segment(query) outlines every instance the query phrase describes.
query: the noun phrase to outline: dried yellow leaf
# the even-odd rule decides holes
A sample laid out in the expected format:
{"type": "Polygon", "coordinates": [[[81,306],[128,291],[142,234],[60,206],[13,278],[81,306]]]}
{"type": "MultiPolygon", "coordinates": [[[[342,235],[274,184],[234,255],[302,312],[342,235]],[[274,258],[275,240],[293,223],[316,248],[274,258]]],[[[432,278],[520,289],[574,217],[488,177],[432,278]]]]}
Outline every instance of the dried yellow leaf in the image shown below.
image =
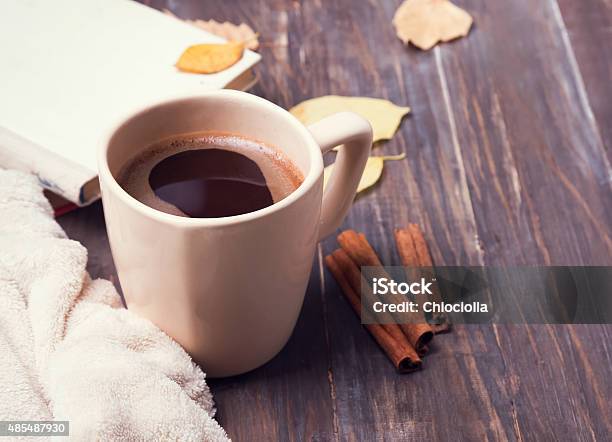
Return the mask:
{"type": "Polygon", "coordinates": [[[465,11],[447,0],[405,0],[396,11],[393,20],[397,35],[405,44],[410,42],[421,49],[426,50],[430,49],[440,41],[446,42],[467,35],[473,22],[472,17],[465,11]]]}
{"type": "Polygon", "coordinates": [[[330,115],[343,111],[351,111],[360,115],[369,121],[373,130],[373,142],[381,140],[390,139],[397,129],[403,116],[410,112],[410,108],[397,106],[388,100],[364,97],[350,97],[330,95],[307,100],[290,109],[290,112],[304,124],[307,125],[314,123],[330,115]]]}
{"type": "MultiPolygon", "coordinates": [[[[257,49],[259,45],[257,35],[250,26],[244,23],[237,25],[227,21],[222,23],[214,20],[204,20],[198,19],[194,20],[186,19],[183,21],[217,36],[224,38],[229,41],[236,42],[240,42],[244,43],[246,48],[253,50],[257,49]]],[[[164,13],[177,19],[181,20],[170,11],[164,9],[164,13]]]]}
{"type": "Polygon", "coordinates": [[[187,72],[206,74],[210,74],[222,71],[228,68],[240,60],[244,51],[244,43],[229,42],[221,44],[200,44],[191,46],[184,51],[177,62],[176,67],[180,70],[187,72]]]}
{"type": "MultiPolygon", "coordinates": [[[[383,169],[385,161],[390,161],[401,160],[405,158],[405,152],[399,155],[385,156],[373,156],[368,158],[365,168],[357,188],[357,193],[358,193],[374,185],[380,179],[383,169]]],[[[332,164],[324,168],[324,187],[326,186],[333,170],[334,164],[332,164]]]]}

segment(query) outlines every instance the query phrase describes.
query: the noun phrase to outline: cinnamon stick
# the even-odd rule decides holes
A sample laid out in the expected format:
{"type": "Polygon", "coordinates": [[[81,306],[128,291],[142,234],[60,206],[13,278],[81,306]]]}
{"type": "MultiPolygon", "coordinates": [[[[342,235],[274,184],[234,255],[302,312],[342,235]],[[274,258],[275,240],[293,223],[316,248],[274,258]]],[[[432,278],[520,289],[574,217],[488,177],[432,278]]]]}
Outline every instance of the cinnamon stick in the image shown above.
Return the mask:
{"type": "MultiPolygon", "coordinates": [[[[339,235],[337,239],[339,244],[355,263],[357,267],[367,266],[380,267],[380,271],[377,271],[376,277],[385,278],[389,278],[389,276],[382,268],[382,263],[376,253],[367,240],[363,233],[358,233],[353,230],[346,230],[339,235]]],[[[414,314],[410,323],[400,323],[398,324],[410,343],[419,355],[422,356],[427,352],[428,344],[433,337],[433,331],[431,327],[425,320],[424,316],[418,314],[414,314]]],[[[406,300],[400,295],[394,295],[390,294],[386,297],[396,303],[400,303],[406,300]]],[[[401,319],[397,315],[396,318],[401,319]]]]}
{"type": "MultiPolygon", "coordinates": [[[[360,270],[355,263],[343,249],[337,249],[331,254],[338,263],[343,271],[344,275],[352,289],[360,298],[360,306],[365,301],[367,305],[371,305],[378,300],[372,292],[373,291],[367,289],[367,285],[362,283],[362,276],[360,270]]],[[[377,313],[377,322],[373,317],[369,316],[369,322],[374,322],[379,323],[393,336],[399,340],[405,340],[408,342],[407,338],[395,322],[393,317],[389,312],[377,313]]]]}
{"type": "MultiPolygon", "coordinates": [[[[421,367],[422,361],[411,346],[396,324],[363,324],[392,362],[398,372],[403,373],[415,371],[421,367]]],[[[359,317],[361,314],[361,302],[360,297],[350,284],[346,274],[351,272],[350,268],[351,262],[342,250],[337,250],[333,253],[325,257],[325,262],[328,268],[340,286],[345,297],[359,317]]]]}
{"type": "MultiPolygon", "coordinates": [[[[404,229],[395,229],[394,233],[396,242],[396,246],[403,266],[407,268],[426,267],[433,268],[433,261],[426,242],[423,233],[418,224],[410,224],[404,229]]],[[[436,320],[436,324],[431,324],[431,327],[435,334],[443,333],[450,331],[450,324],[447,316],[443,313],[437,313],[432,317],[436,320]]],[[[432,293],[431,297],[432,301],[439,302],[442,300],[438,284],[434,282],[432,285],[432,293]]]]}

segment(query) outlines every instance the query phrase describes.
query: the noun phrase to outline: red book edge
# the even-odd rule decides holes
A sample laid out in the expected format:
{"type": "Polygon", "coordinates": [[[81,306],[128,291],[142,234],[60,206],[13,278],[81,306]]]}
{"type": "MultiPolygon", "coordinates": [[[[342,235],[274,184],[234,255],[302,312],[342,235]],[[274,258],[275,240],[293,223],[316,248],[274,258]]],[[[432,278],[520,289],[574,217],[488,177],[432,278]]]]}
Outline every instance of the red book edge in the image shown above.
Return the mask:
{"type": "Polygon", "coordinates": [[[70,212],[80,207],[75,204],[56,194],[46,189],[45,188],[44,194],[51,204],[54,212],[54,217],[56,218],[70,212]]]}

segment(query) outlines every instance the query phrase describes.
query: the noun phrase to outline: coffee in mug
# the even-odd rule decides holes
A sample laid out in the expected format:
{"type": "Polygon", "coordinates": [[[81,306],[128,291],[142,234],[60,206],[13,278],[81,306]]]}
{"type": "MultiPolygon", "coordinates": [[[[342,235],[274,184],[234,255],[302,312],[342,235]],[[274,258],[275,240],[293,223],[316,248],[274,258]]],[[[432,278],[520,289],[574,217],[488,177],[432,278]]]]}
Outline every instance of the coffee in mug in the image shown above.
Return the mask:
{"type": "Polygon", "coordinates": [[[128,309],[150,320],[178,342],[211,377],[236,375],[262,365],[280,351],[291,335],[301,309],[319,239],[337,231],[349,209],[369,155],[373,133],[367,121],[352,113],[338,113],[307,127],[281,107],[249,93],[225,90],[190,96],[180,96],[143,106],[118,121],[102,138],[99,154],[99,176],[109,241],[128,309]],[[322,155],[340,144],[333,171],[323,190],[324,166],[322,155]],[[248,205],[242,194],[251,194],[248,205]]]}
{"type": "Polygon", "coordinates": [[[303,175],[287,156],[273,146],[233,134],[205,132],[168,137],[147,147],[123,167],[118,177],[118,181],[125,191],[139,201],[155,209],[174,215],[196,218],[213,218],[239,215],[261,209],[280,201],[293,192],[303,182],[303,175]]]}

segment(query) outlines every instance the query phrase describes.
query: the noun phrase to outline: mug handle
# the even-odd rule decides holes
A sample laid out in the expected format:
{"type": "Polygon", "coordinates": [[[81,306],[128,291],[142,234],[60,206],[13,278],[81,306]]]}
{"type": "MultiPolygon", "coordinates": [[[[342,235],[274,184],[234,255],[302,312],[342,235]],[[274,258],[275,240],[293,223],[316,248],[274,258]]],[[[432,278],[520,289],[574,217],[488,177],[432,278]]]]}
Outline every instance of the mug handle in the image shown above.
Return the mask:
{"type": "Polygon", "coordinates": [[[336,146],[343,144],[336,156],[334,170],[324,191],[321,212],[319,235],[320,240],[332,233],[340,226],[353,200],[371,150],[372,140],[372,129],[368,121],[353,112],[342,112],[330,116],[307,127],[320,147],[323,155],[336,146]]]}

